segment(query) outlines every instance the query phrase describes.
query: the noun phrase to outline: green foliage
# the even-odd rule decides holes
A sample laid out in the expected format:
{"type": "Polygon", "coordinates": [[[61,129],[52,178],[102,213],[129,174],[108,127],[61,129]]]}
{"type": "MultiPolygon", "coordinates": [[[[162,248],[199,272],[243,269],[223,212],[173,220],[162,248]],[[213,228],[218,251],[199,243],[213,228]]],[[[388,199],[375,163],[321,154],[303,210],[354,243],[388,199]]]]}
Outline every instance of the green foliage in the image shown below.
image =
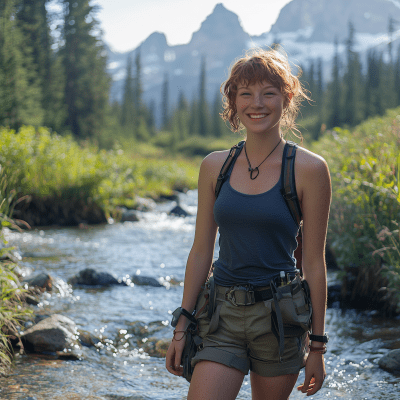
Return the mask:
{"type": "Polygon", "coordinates": [[[30,314],[30,311],[22,306],[21,301],[21,297],[24,292],[20,286],[18,277],[15,272],[15,264],[5,260],[12,248],[6,247],[6,243],[3,233],[3,228],[8,227],[16,227],[11,218],[11,216],[15,200],[15,190],[11,188],[14,184],[13,179],[6,175],[4,170],[0,167],[0,374],[4,374],[10,366],[12,359],[12,352],[9,337],[11,334],[18,337],[17,329],[20,325],[23,318],[30,314]]]}
{"type": "Polygon", "coordinates": [[[64,0],[64,24],[62,32],[62,37],[65,43],[60,50],[60,55],[65,73],[66,81],[64,93],[67,112],[66,126],[78,137],[92,137],[101,130],[104,120],[103,116],[107,105],[110,79],[106,71],[106,51],[98,32],[99,28],[98,23],[95,17],[96,8],[90,4],[90,0],[77,0],[73,2],[64,0]]]}
{"type": "Polygon", "coordinates": [[[198,165],[192,162],[177,159],[173,160],[161,157],[153,158],[146,158],[135,153],[126,153],[119,147],[109,150],[99,150],[94,146],[85,141],[81,146],[70,136],[60,136],[44,128],[22,127],[18,133],[12,130],[0,128],[0,162],[7,171],[16,174],[16,186],[19,193],[33,195],[40,197],[52,197],[62,199],[80,198],[85,199],[90,198],[110,212],[118,204],[131,204],[137,195],[157,197],[162,194],[171,194],[173,189],[182,187],[195,188],[197,180],[198,165]]]}
{"type": "Polygon", "coordinates": [[[43,119],[44,112],[41,106],[41,94],[36,67],[32,68],[33,59],[32,56],[32,49],[28,44],[25,39],[23,27],[17,19],[18,3],[16,0],[8,0],[0,3],[0,68],[1,72],[0,77],[0,124],[6,125],[17,128],[23,123],[36,124],[41,124],[43,119]]]}
{"type": "Polygon", "coordinates": [[[397,225],[400,220],[400,197],[399,188],[400,152],[400,108],[387,111],[386,117],[376,117],[366,121],[351,131],[337,128],[324,134],[320,141],[314,144],[313,150],[324,157],[330,166],[332,180],[333,194],[328,236],[340,266],[344,270],[354,267],[363,269],[374,268],[389,272],[384,274],[389,280],[389,287],[396,286],[396,302],[400,312],[400,265],[398,231],[397,225]]]}

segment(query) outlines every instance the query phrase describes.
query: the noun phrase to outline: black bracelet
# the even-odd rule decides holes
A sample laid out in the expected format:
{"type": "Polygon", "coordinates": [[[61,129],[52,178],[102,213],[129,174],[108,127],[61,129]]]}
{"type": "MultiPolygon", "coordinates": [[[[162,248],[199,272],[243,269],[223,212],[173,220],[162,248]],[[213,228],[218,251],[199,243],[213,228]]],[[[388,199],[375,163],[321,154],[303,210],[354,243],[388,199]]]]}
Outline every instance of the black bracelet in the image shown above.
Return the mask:
{"type": "Polygon", "coordinates": [[[309,334],[309,339],[312,341],[320,342],[324,343],[328,343],[329,339],[329,338],[326,332],[323,336],[319,335],[309,334]]]}
{"type": "Polygon", "coordinates": [[[187,318],[192,322],[196,323],[197,322],[194,316],[185,309],[181,307],[179,307],[172,313],[172,317],[171,326],[175,328],[181,315],[183,315],[187,318]]]}

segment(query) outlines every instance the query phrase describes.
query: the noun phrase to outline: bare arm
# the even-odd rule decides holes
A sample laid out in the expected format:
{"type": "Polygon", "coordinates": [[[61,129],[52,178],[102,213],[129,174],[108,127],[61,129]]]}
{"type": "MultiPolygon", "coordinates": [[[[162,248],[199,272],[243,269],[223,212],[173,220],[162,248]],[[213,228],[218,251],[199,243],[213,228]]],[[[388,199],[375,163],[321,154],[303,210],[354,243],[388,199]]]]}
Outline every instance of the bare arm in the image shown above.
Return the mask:
{"type": "MultiPolygon", "coordinates": [[[[202,285],[204,284],[211,267],[216,237],[217,231],[217,226],[214,220],[213,212],[213,208],[215,200],[214,189],[218,174],[225,158],[227,154],[221,153],[212,153],[203,160],[200,170],[198,184],[198,207],[194,242],[187,261],[184,284],[184,289],[182,303],[182,307],[190,312],[194,309],[196,301],[202,285]]],[[[185,340],[172,340],[166,355],[166,366],[169,372],[176,375],[182,375],[183,370],[180,366],[182,353],[185,342],[185,340]]],[[[188,324],[186,317],[181,316],[176,327],[176,331],[184,331],[188,324]]]]}
{"type": "MultiPolygon", "coordinates": [[[[325,247],[327,227],[331,195],[331,187],[329,171],[326,162],[317,156],[308,154],[300,160],[301,169],[300,185],[302,189],[303,235],[303,274],[309,285],[313,310],[312,325],[312,333],[318,335],[323,335],[325,331],[325,318],[327,291],[325,256],[325,247]]],[[[305,382],[299,388],[308,395],[314,394],[321,388],[326,374],[323,357],[321,354],[310,353],[307,360],[305,382]]],[[[312,346],[322,346],[322,343],[315,342],[312,346]]]]}

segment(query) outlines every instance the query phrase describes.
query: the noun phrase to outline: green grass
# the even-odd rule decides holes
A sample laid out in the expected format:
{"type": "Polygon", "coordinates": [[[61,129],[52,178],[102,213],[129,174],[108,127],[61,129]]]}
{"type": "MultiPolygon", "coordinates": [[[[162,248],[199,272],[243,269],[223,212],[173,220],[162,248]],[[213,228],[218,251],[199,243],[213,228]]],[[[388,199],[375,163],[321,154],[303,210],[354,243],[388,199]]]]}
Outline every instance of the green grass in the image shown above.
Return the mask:
{"type": "Polygon", "coordinates": [[[384,117],[371,118],[350,131],[338,128],[324,133],[321,139],[312,146],[312,150],[321,155],[327,160],[331,173],[333,194],[328,237],[344,276],[348,280],[356,281],[358,296],[365,296],[386,301],[389,308],[394,312],[400,313],[400,238],[399,234],[400,208],[399,178],[400,170],[400,108],[387,111],[384,117]]]}
{"type": "Polygon", "coordinates": [[[16,227],[12,219],[10,218],[15,200],[15,190],[10,187],[13,186],[13,179],[6,175],[4,170],[0,168],[0,375],[5,374],[11,365],[13,352],[10,342],[10,336],[18,338],[18,328],[23,320],[31,312],[22,305],[22,298],[24,291],[19,283],[18,275],[14,272],[16,265],[10,261],[6,259],[7,254],[13,249],[8,247],[3,234],[3,228],[8,227],[16,227]]]}
{"type": "Polygon", "coordinates": [[[149,145],[140,144],[140,149],[146,149],[145,156],[138,154],[136,147],[132,145],[128,151],[120,145],[111,150],[100,150],[95,146],[87,142],[79,144],[70,136],[63,136],[52,133],[45,128],[22,127],[18,132],[0,127],[0,163],[6,171],[15,175],[17,192],[21,195],[31,195],[41,198],[69,199],[74,198],[91,199],[103,208],[109,214],[115,205],[134,206],[136,196],[145,196],[155,198],[173,193],[173,189],[196,188],[198,171],[200,163],[199,159],[190,160],[174,155],[169,156],[149,145]]]}

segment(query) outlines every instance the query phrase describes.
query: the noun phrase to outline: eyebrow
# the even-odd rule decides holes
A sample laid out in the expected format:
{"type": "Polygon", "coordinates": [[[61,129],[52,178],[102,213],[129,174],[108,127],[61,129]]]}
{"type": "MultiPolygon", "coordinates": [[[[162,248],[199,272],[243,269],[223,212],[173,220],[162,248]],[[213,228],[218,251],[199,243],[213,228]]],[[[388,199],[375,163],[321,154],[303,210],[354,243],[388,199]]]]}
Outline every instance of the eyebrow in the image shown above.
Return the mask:
{"type": "MultiPolygon", "coordinates": [[[[268,86],[263,86],[262,89],[271,89],[269,88],[277,89],[276,87],[270,84],[266,85],[268,86]]],[[[248,86],[240,86],[236,88],[238,89],[237,90],[243,89],[247,89],[250,87],[248,86]]]]}

